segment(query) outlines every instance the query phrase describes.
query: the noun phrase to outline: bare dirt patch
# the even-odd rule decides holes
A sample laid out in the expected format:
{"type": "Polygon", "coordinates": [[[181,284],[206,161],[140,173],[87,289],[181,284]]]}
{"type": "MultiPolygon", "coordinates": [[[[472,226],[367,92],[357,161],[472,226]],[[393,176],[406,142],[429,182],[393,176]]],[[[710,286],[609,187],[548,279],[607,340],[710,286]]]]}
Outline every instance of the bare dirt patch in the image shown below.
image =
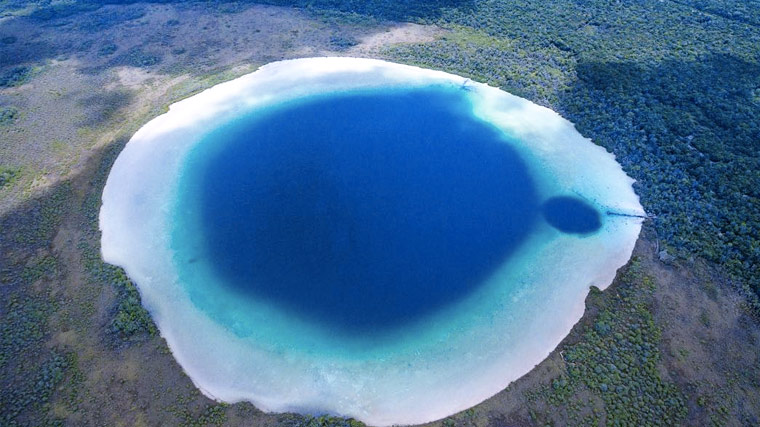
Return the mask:
{"type": "Polygon", "coordinates": [[[383,31],[366,35],[360,38],[357,45],[349,49],[347,53],[354,55],[363,56],[373,54],[378,54],[381,50],[390,46],[402,44],[424,43],[433,41],[442,35],[446,33],[446,31],[438,27],[430,25],[423,25],[412,23],[405,23],[401,24],[397,24],[383,31]]]}

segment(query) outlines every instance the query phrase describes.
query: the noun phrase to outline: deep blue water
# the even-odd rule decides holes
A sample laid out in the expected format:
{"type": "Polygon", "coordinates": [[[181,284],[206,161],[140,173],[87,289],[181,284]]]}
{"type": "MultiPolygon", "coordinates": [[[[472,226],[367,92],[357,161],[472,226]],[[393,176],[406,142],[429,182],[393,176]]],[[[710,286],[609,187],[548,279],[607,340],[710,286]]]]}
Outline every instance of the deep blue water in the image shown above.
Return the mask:
{"type": "Polygon", "coordinates": [[[210,255],[199,262],[208,262],[221,280],[213,286],[224,286],[343,331],[360,333],[400,326],[462,299],[478,287],[500,265],[506,261],[533,230],[542,213],[541,202],[526,166],[501,131],[472,116],[469,102],[460,90],[431,88],[330,94],[286,104],[240,119],[211,133],[191,154],[192,169],[187,170],[179,205],[200,205],[196,233],[201,233],[210,255]]]}
{"type": "Polygon", "coordinates": [[[574,234],[585,234],[597,231],[601,226],[601,218],[599,212],[587,203],[578,198],[567,196],[559,196],[548,199],[542,206],[542,212],[547,222],[562,232],[574,234]]]}

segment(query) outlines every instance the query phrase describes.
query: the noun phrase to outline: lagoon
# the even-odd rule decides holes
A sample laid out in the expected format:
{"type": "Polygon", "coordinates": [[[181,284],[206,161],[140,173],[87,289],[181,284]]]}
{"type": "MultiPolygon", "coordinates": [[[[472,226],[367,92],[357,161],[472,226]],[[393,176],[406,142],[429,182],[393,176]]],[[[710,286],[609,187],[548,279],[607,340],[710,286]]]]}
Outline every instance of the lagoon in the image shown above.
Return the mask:
{"type": "Polygon", "coordinates": [[[178,361],[203,393],[223,401],[249,400],[263,410],[351,416],[372,424],[385,425],[432,421],[470,407],[501,390],[547,356],[580,317],[589,286],[606,287],[631,254],[644,215],[630,180],[608,152],[580,135],[570,123],[544,107],[459,76],[409,66],[356,58],[312,58],[272,63],[251,74],[217,86],[179,103],[137,131],[117,160],[105,186],[100,219],[104,259],[126,269],[178,361]]]}
{"type": "MultiPolygon", "coordinates": [[[[217,286],[228,286],[245,297],[264,300],[313,322],[319,322],[344,333],[369,334],[400,327],[467,296],[503,264],[532,231],[539,216],[538,193],[523,161],[499,129],[471,115],[472,107],[459,88],[423,88],[368,91],[317,96],[247,115],[209,134],[189,155],[181,179],[173,246],[181,270],[184,263],[208,263],[218,277],[217,286]]],[[[190,266],[183,282],[193,281],[195,266],[190,266]]]]}

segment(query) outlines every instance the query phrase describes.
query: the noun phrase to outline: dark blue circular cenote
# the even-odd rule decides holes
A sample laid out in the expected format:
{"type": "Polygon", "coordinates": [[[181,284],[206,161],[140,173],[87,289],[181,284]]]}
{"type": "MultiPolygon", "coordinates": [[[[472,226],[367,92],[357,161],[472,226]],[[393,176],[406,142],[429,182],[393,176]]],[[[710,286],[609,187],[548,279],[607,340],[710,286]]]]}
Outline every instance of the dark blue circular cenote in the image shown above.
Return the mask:
{"type": "Polygon", "coordinates": [[[598,211],[584,201],[578,198],[567,196],[559,196],[548,199],[542,206],[542,212],[547,222],[562,232],[572,234],[586,234],[594,232],[601,228],[601,217],[598,211]]]}
{"type": "Polygon", "coordinates": [[[433,87],[334,93],[287,102],[241,118],[209,134],[191,153],[183,175],[179,206],[199,206],[196,232],[203,235],[209,264],[223,285],[245,297],[255,298],[343,332],[364,333],[402,326],[467,296],[508,259],[532,231],[541,214],[539,195],[523,161],[502,132],[472,115],[471,105],[461,90],[433,87]]]}

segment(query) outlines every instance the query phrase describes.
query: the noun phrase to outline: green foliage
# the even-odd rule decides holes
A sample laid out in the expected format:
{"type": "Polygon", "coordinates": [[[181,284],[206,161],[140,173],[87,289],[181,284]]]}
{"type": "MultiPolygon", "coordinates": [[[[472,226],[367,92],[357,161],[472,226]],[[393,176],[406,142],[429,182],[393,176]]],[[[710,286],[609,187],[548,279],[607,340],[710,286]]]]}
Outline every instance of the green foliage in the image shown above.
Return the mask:
{"type": "Polygon", "coordinates": [[[325,415],[316,417],[310,416],[305,418],[297,423],[297,427],[365,427],[364,423],[351,418],[350,419],[325,415]]]}
{"type": "Polygon", "coordinates": [[[707,16],[713,14],[720,17],[756,26],[760,26],[760,10],[756,2],[743,0],[691,0],[683,2],[702,12],[707,16]]]}
{"type": "Polygon", "coordinates": [[[10,357],[18,357],[18,355],[33,353],[32,349],[41,341],[45,333],[45,323],[53,308],[42,299],[30,297],[19,291],[6,297],[2,309],[2,322],[0,322],[0,369],[4,368],[11,361],[10,357]]]}
{"type": "Polygon", "coordinates": [[[100,237],[98,226],[98,214],[100,207],[102,189],[111,166],[126,142],[125,140],[119,140],[107,148],[102,161],[91,181],[91,191],[85,196],[80,210],[83,221],[80,225],[84,234],[78,245],[82,263],[90,281],[103,285],[111,285],[116,290],[117,296],[115,305],[111,311],[112,317],[107,331],[116,339],[118,345],[147,338],[157,335],[158,331],[148,312],[142,305],[139,292],[134,284],[127,276],[123,269],[106,263],[101,258],[99,245],[100,237]]]}
{"type": "Polygon", "coordinates": [[[0,189],[6,186],[10,186],[20,175],[21,171],[20,168],[15,168],[0,166],[0,189]]]}
{"type": "Polygon", "coordinates": [[[59,260],[49,254],[49,247],[65,212],[66,200],[71,194],[69,185],[61,184],[46,193],[43,197],[27,201],[18,210],[0,217],[0,228],[3,232],[0,241],[0,406],[0,425],[43,425],[49,422],[46,406],[57,385],[63,377],[68,365],[62,353],[47,344],[49,319],[58,310],[59,304],[50,294],[49,285],[59,274],[59,260]]]}
{"type": "Polygon", "coordinates": [[[178,421],[177,425],[191,427],[202,427],[214,425],[219,426],[223,425],[227,419],[226,411],[229,405],[222,403],[220,404],[206,405],[200,413],[191,410],[182,398],[177,405],[173,405],[166,410],[176,417],[178,421]]]}
{"type": "Polygon", "coordinates": [[[157,55],[147,53],[139,50],[136,50],[129,53],[127,59],[127,64],[137,67],[146,67],[155,65],[161,62],[161,57],[157,55]]]}
{"type": "Polygon", "coordinates": [[[157,329],[146,309],[142,305],[138,290],[122,269],[103,262],[98,250],[83,240],[78,246],[80,250],[84,267],[92,281],[113,286],[117,292],[117,303],[112,311],[113,316],[109,326],[109,332],[115,335],[122,342],[138,340],[148,336],[153,336],[157,335],[157,329]]]}
{"type": "Polygon", "coordinates": [[[134,67],[138,67],[142,68],[157,65],[162,62],[162,57],[158,54],[147,52],[138,47],[130,50],[122,55],[120,55],[112,60],[112,65],[128,65],[134,67]]]}
{"type": "Polygon", "coordinates": [[[85,232],[88,238],[92,240],[99,240],[99,234],[98,219],[101,202],[102,191],[111,168],[119,154],[127,143],[127,137],[121,137],[105,148],[101,161],[95,173],[90,182],[91,190],[86,195],[81,207],[84,222],[80,224],[85,232]]]}
{"type": "MultiPolygon", "coordinates": [[[[283,6],[289,6],[319,10],[330,10],[367,15],[387,20],[419,20],[428,21],[438,18],[448,8],[471,8],[475,1],[471,0],[406,0],[400,1],[378,0],[260,0],[251,2],[283,6]]],[[[118,0],[116,1],[129,2],[133,0],[118,0]]]]}
{"type": "Polygon", "coordinates": [[[35,390],[38,395],[38,399],[44,402],[48,400],[55,387],[63,378],[64,373],[67,367],[65,356],[54,350],[50,355],[41,365],[36,378],[35,385],[35,390]]]}
{"type": "Polygon", "coordinates": [[[330,38],[330,43],[334,49],[339,50],[344,50],[349,48],[358,44],[358,41],[352,37],[343,35],[336,35],[330,38]]]}
{"type": "Polygon", "coordinates": [[[627,295],[622,297],[622,303],[631,307],[622,313],[608,309],[600,313],[594,326],[586,330],[584,340],[569,349],[565,357],[568,364],[568,375],[571,381],[580,381],[592,391],[598,391],[605,405],[607,416],[613,423],[635,425],[673,425],[686,415],[684,398],[675,385],[664,382],[660,377],[657,367],[660,358],[658,350],[660,331],[655,325],[650,311],[643,302],[627,295]],[[599,329],[602,324],[610,329],[599,329]]]}
{"type": "Polygon", "coordinates": [[[578,126],[583,133],[594,135],[597,142],[611,149],[630,174],[639,181],[638,190],[647,211],[658,216],[654,223],[659,236],[681,253],[695,253],[724,266],[730,272],[744,279],[760,292],[760,211],[758,207],[760,158],[756,155],[757,135],[760,130],[760,108],[747,102],[746,94],[760,73],[760,66],[727,56],[699,58],[696,62],[687,64],[669,63],[652,68],[629,64],[583,64],[578,68],[579,82],[564,101],[570,118],[583,117],[578,126]]]}
{"type": "Polygon", "coordinates": [[[22,279],[29,285],[44,277],[51,277],[58,271],[58,260],[54,257],[45,255],[47,256],[34,257],[29,264],[24,267],[21,275],[22,279]]]}
{"type": "Polygon", "coordinates": [[[20,212],[16,215],[9,215],[1,219],[0,229],[5,227],[8,231],[9,242],[11,241],[18,245],[27,249],[34,249],[49,244],[54,236],[66,210],[65,203],[71,195],[72,190],[70,182],[64,182],[54,188],[42,198],[29,201],[29,205],[26,210],[20,212]]]}
{"type": "Polygon", "coordinates": [[[32,72],[32,68],[28,66],[17,66],[6,70],[0,73],[0,88],[10,87],[14,87],[19,86],[27,82],[31,76],[32,72]]]}
{"type": "MultiPolygon", "coordinates": [[[[0,425],[17,425],[16,421],[25,411],[34,410],[37,414],[44,413],[42,409],[48,402],[57,385],[61,382],[67,367],[65,356],[54,350],[48,352],[39,364],[35,363],[34,366],[26,366],[23,371],[34,374],[16,377],[17,381],[10,386],[3,384],[6,388],[0,394],[0,408],[4,408],[0,413],[0,425]]],[[[37,422],[29,422],[29,425],[41,425],[37,422]]]]}
{"type": "Polygon", "coordinates": [[[514,94],[531,99],[546,106],[555,97],[557,92],[565,89],[570,85],[571,77],[563,72],[571,61],[569,55],[552,47],[550,53],[523,48],[508,39],[495,38],[484,33],[459,26],[454,33],[434,42],[418,45],[401,45],[387,49],[385,54],[398,61],[434,68],[443,69],[472,79],[497,85],[514,94]]]}
{"type": "MultiPolygon", "coordinates": [[[[430,21],[439,17],[448,9],[454,8],[465,9],[471,9],[476,2],[475,0],[406,0],[400,1],[378,0],[244,0],[240,2],[232,0],[216,0],[216,6],[221,13],[235,13],[241,9],[241,3],[259,3],[280,6],[289,6],[314,10],[326,10],[362,14],[386,20],[411,20],[430,21]]],[[[104,16],[103,21],[121,21],[139,18],[143,15],[134,16],[141,10],[132,6],[123,10],[113,10],[103,11],[99,9],[106,4],[135,5],[141,3],[191,3],[199,0],[82,0],[61,4],[49,5],[40,7],[31,14],[33,18],[44,21],[60,18],[93,11],[104,16]]]]}
{"type": "Polygon", "coordinates": [[[13,124],[19,116],[19,112],[18,109],[12,106],[2,106],[0,109],[0,126],[8,126],[13,124]]]}
{"type": "Polygon", "coordinates": [[[132,282],[125,275],[120,269],[120,280],[115,283],[118,289],[122,290],[119,303],[116,310],[116,314],[111,324],[111,329],[123,338],[133,337],[139,333],[146,333],[152,336],[157,335],[157,330],[149,314],[141,304],[141,300],[138,291],[132,282]]]}
{"type": "Polygon", "coordinates": [[[662,379],[659,369],[661,331],[654,321],[650,306],[654,289],[653,279],[640,273],[638,264],[635,260],[625,271],[613,291],[616,295],[593,293],[590,298],[599,311],[585,327],[581,339],[563,349],[566,372],[533,398],[542,397],[552,405],[567,407],[571,418],[580,411],[578,398],[574,397],[582,390],[598,396],[602,403],[602,408],[594,408],[595,415],[585,420],[592,423],[603,415],[609,425],[676,425],[688,414],[684,396],[675,385],[662,379]]]}
{"type": "Polygon", "coordinates": [[[85,32],[92,33],[104,31],[116,25],[126,22],[136,20],[145,16],[145,10],[140,6],[136,7],[112,8],[101,8],[91,13],[84,15],[77,21],[77,25],[80,30],[85,32]]]}
{"type": "Polygon", "coordinates": [[[98,9],[100,6],[97,2],[81,1],[75,1],[61,2],[53,4],[49,1],[44,0],[39,2],[39,7],[34,10],[30,16],[34,19],[41,21],[46,21],[70,16],[84,12],[91,11],[98,9]]]}
{"type": "Polygon", "coordinates": [[[48,319],[56,309],[46,293],[37,294],[30,292],[33,282],[44,276],[50,277],[56,270],[57,261],[53,257],[42,256],[32,260],[19,275],[13,265],[4,272],[2,292],[3,303],[0,307],[0,395],[0,425],[15,425],[19,419],[26,419],[22,424],[39,425],[41,421],[38,417],[45,417],[44,405],[48,402],[57,385],[62,379],[67,367],[66,360],[60,352],[48,349],[45,345],[48,319]]]}

